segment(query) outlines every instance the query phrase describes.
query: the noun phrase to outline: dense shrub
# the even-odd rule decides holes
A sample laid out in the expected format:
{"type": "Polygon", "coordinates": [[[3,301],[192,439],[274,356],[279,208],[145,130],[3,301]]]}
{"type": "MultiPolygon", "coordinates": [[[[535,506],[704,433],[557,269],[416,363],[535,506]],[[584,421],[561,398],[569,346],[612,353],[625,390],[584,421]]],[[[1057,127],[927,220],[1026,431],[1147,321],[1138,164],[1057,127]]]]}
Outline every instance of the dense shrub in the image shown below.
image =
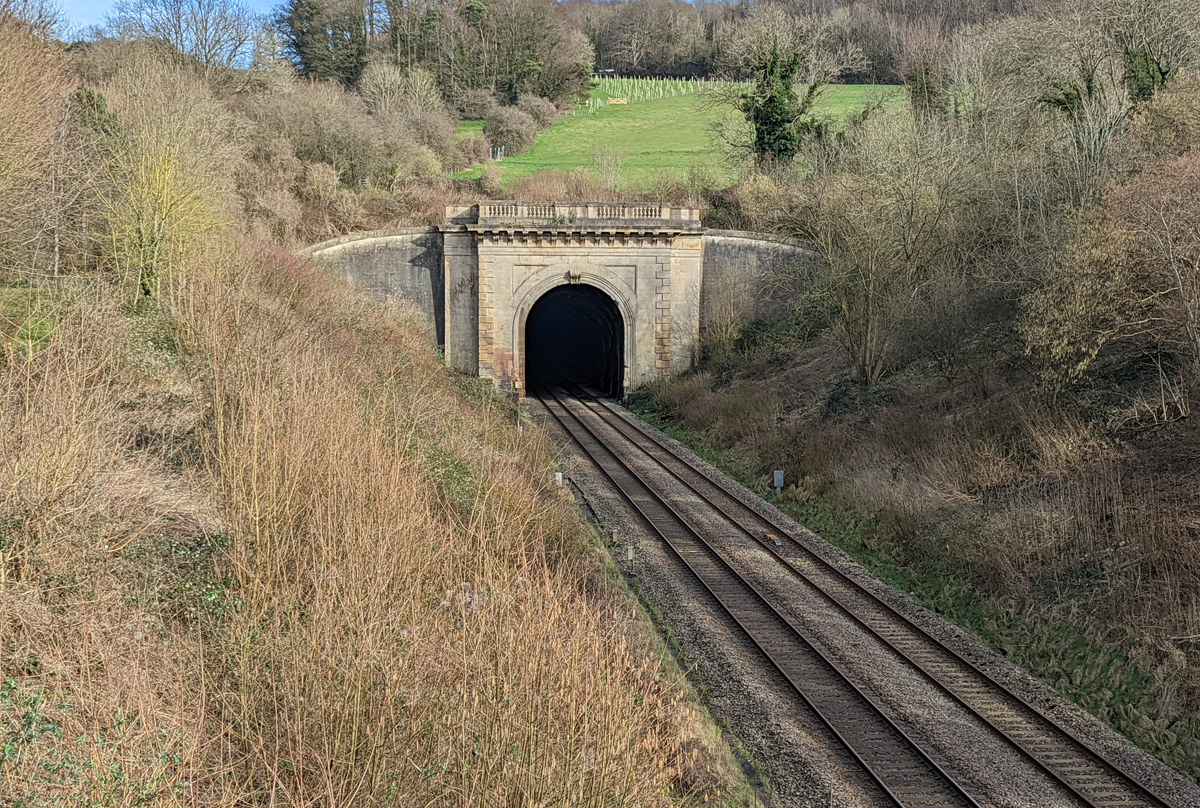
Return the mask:
{"type": "Polygon", "coordinates": [[[545,98],[531,94],[522,94],[518,100],[517,108],[531,117],[535,122],[540,132],[547,129],[554,123],[558,115],[558,109],[552,102],[545,98]]]}
{"type": "Polygon", "coordinates": [[[102,258],[129,286],[131,294],[144,297],[156,296],[168,274],[181,270],[205,236],[225,226],[228,201],[234,194],[245,155],[237,120],[192,72],[151,57],[128,62],[111,80],[115,130],[105,138],[110,156],[102,170],[109,184],[103,204],[106,233],[102,258]]]}
{"type": "Polygon", "coordinates": [[[297,157],[291,143],[283,138],[277,136],[255,144],[249,156],[247,171],[238,176],[239,190],[254,235],[265,240],[289,242],[302,216],[301,203],[295,193],[297,184],[304,172],[304,165],[297,157]]]}
{"type": "Polygon", "coordinates": [[[427,71],[419,69],[405,70],[385,62],[368,66],[356,90],[373,112],[381,113],[400,107],[410,107],[414,109],[433,111],[444,111],[444,103],[435,77],[427,71]]]}
{"type": "Polygon", "coordinates": [[[519,109],[512,107],[494,107],[485,118],[485,135],[492,145],[506,147],[510,156],[522,153],[535,143],[538,128],[533,118],[519,109]]]}
{"type": "Polygon", "coordinates": [[[456,155],[453,168],[458,170],[485,162],[489,157],[488,145],[485,139],[476,135],[471,135],[458,141],[456,145],[456,155]]]}
{"type": "Polygon", "coordinates": [[[483,166],[479,180],[480,188],[483,193],[488,196],[495,196],[501,190],[500,179],[501,174],[499,166],[494,163],[488,163],[483,166]]]}
{"type": "Polygon", "coordinates": [[[485,88],[464,89],[459,95],[455,106],[464,120],[484,120],[492,109],[497,106],[497,101],[491,91],[485,88]]]}
{"type": "Polygon", "coordinates": [[[0,217],[0,255],[11,255],[18,245],[29,242],[32,235],[41,229],[38,211],[28,210],[41,195],[33,190],[43,169],[49,164],[54,147],[55,129],[61,115],[68,79],[45,46],[15,22],[0,15],[0,97],[0,208],[5,212],[0,217]]]}
{"type": "Polygon", "coordinates": [[[1182,73],[1169,85],[1157,93],[1151,101],[1140,106],[1129,127],[1143,150],[1152,157],[1169,157],[1182,155],[1200,142],[1200,73],[1182,73]]]}
{"type": "Polygon", "coordinates": [[[443,173],[443,167],[438,155],[427,146],[418,143],[412,145],[410,149],[406,151],[401,162],[397,164],[399,179],[428,181],[440,178],[443,173]]]}
{"type": "Polygon", "coordinates": [[[316,163],[307,165],[299,189],[299,196],[306,204],[300,230],[304,241],[319,241],[353,229],[362,212],[362,202],[357,194],[341,186],[337,169],[327,164],[316,163]]]}
{"type": "Polygon", "coordinates": [[[450,115],[443,111],[433,111],[408,108],[401,111],[404,123],[416,143],[431,150],[443,165],[449,164],[453,161],[457,146],[456,123],[450,115]]]}
{"type": "Polygon", "coordinates": [[[1076,379],[1088,375],[1096,361],[1107,357],[1126,362],[1144,356],[1158,356],[1162,390],[1183,416],[1190,411],[1190,392],[1200,385],[1200,330],[1195,326],[1200,305],[1200,186],[1200,155],[1193,153],[1155,165],[1109,189],[1099,206],[1083,221],[1050,270],[1047,283],[1027,298],[1028,314],[1023,325],[1030,351],[1046,359],[1052,373],[1060,379],[1076,379]]]}
{"type": "Polygon", "coordinates": [[[331,83],[297,84],[287,93],[263,93],[245,96],[238,102],[241,112],[252,121],[264,136],[281,136],[291,143],[298,158],[306,163],[325,163],[335,167],[345,185],[356,186],[360,180],[384,179],[400,150],[399,138],[385,127],[381,120],[369,115],[362,98],[331,83]]]}
{"type": "Polygon", "coordinates": [[[512,181],[506,189],[505,197],[521,201],[559,201],[566,202],[584,199],[599,202],[624,202],[629,198],[597,183],[595,176],[588,169],[578,168],[570,171],[549,169],[535,172],[512,181]]]}

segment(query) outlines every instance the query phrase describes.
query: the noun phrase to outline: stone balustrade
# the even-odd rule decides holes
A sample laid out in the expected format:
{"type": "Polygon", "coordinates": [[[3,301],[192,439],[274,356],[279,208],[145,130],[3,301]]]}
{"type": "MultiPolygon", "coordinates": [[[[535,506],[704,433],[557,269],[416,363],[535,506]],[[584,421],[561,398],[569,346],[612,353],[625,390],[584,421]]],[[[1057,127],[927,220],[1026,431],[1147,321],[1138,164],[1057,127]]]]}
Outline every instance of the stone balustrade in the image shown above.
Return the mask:
{"type": "Polygon", "coordinates": [[[681,208],[664,205],[584,203],[487,202],[471,206],[449,206],[446,211],[448,223],[462,224],[541,223],[567,225],[583,222],[595,223],[604,222],[619,225],[623,223],[663,223],[673,227],[694,228],[700,225],[700,210],[693,208],[681,208]]]}

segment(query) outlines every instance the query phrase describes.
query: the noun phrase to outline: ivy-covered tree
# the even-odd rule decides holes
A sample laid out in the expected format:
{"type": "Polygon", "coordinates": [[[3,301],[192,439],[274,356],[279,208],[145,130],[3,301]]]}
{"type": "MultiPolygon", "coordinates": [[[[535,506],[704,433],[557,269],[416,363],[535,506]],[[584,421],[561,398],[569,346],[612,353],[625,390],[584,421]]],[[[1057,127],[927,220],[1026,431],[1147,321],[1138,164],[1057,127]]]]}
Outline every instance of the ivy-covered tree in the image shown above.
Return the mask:
{"type": "Polygon", "coordinates": [[[925,117],[950,113],[952,104],[950,80],[931,59],[917,59],[905,77],[910,101],[914,110],[921,116],[925,117]]]}
{"type": "Polygon", "coordinates": [[[282,8],[277,22],[284,41],[285,51],[303,77],[336,81],[347,87],[355,86],[366,67],[368,59],[368,44],[367,25],[362,4],[344,0],[289,0],[282,8]]]}
{"type": "Polygon", "coordinates": [[[1176,67],[1166,64],[1148,48],[1140,49],[1126,48],[1124,52],[1125,69],[1124,82],[1131,99],[1135,104],[1148,101],[1178,72],[1176,67]]]}
{"type": "Polygon", "coordinates": [[[738,93],[733,103],[744,116],[752,131],[749,147],[756,161],[762,164],[791,162],[805,139],[820,130],[820,120],[810,112],[821,86],[816,83],[809,84],[799,98],[795,91],[796,75],[808,58],[808,52],[784,54],[775,46],[765,53],[754,67],[754,85],[751,90],[738,93]]]}

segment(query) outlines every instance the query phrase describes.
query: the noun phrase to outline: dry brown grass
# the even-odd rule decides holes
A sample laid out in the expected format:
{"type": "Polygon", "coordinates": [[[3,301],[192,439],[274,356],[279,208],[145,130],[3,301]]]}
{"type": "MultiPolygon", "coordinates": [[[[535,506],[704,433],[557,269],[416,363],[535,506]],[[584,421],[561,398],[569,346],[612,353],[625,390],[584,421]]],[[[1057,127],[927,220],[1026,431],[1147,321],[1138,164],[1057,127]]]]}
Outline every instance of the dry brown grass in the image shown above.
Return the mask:
{"type": "Polygon", "coordinates": [[[576,509],[551,482],[553,455],[538,432],[515,433],[511,411],[484,395],[471,405],[404,312],[381,308],[280,249],[228,243],[212,247],[164,289],[169,316],[123,314],[110,303],[64,294],[52,312],[58,326],[44,345],[8,346],[0,377],[0,734],[10,746],[0,761],[0,791],[39,802],[85,795],[96,804],[195,805],[667,805],[727,797],[736,775],[722,746],[653,653],[631,603],[599,574],[576,509]],[[152,327],[168,331],[172,347],[143,348],[138,337],[152,327]]]}
{"type": "Polygon", "coordinates": [[[274,791],[293,804],[381,804],[399,795],[421,804],[664,805],[680,772],[678,711],[653,662],[627,645],[628,616],[614,613],[615,603],[585,595],[578,522],[562,498],[549,496],[546,447],[513,436],[501,413],[466,409],[415,334],[390,322],[294,258],[258,256],[235,269],[245,292],[210,307],[233,277],[219,273],[190,313],[198,350],[210,354],[219,373],[212,388],[216,429],[208,460],[232,538],[229,560],[243,606],[232,618],[219,668],[229,672],[213,693],[230,727],[230,760],[264,796],[274,791]]]}
{"type": "Polygon", "coordinates": [[[103,296],[83,296],[51,308],[57,327],[48,343],[6,341],[0,368],[0,633],[0,791],[12,799],[40,805],[56,800],[81,800],[91,804],[178,804],[176,786],[192,779],[205,760],[203,720],[188,662],[198,659],[195,640],[163,624],[158,583],[166,572],[157,556],[143,557],[141,551],[157,542],[171,542],[197,529],[201,515],[197,498],[178,474],[168,474],[154,458],[128,451],[138,420],[123,404],[133,392],[149,385],[124,362],[129,324],[103,296]]]}

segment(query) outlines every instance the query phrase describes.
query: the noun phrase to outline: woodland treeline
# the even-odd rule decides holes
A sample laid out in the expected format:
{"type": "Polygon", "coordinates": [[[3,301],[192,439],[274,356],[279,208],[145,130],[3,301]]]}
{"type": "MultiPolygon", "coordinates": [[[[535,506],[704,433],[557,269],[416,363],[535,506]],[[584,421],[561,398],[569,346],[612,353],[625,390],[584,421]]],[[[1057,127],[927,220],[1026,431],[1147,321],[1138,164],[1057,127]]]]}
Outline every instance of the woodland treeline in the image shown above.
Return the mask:
{"type": "Polygon", "coordinates": [[[754,44],[765,33],[800,33],[823,49],[854,55],[846,81],[903,84],[932,59],[956,30],[1008,17],[1042,4],[1007,0],[954,3],[937,0],[869,0],[848,3],[778,0],[763,2],[684,2],[680,0],[566,0],[472,0],[465,2],[378,0],[287,0],[272,15],[256,16],[236,1],[120,0],[107,28],[110,34],[159,40],[210,68],[246,67],[286,55],[302,76],[357,86],[369,64],[385,62],[407,69],[428,69],[451,104],[470,91],[484,88],[511,102],[526,91],[561,102],[586,92],[592,70],[640,75],[747,78],[754,44]]]}

